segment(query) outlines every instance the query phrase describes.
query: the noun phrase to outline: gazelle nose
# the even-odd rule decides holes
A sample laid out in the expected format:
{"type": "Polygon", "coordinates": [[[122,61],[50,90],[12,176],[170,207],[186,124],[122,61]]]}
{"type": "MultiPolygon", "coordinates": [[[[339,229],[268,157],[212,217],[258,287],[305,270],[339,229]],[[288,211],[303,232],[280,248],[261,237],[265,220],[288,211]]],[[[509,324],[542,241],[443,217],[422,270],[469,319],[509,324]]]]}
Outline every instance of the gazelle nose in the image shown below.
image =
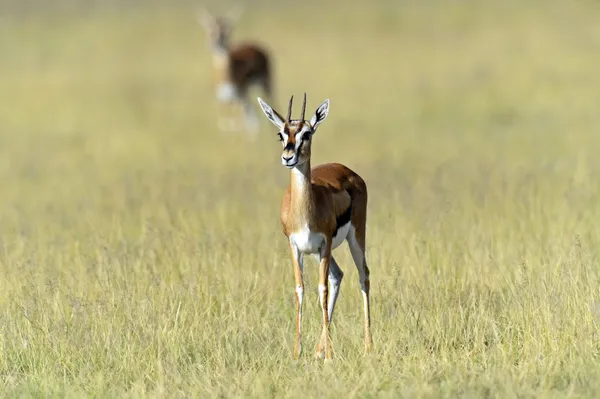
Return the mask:
{"type": "Polygon", "coordinates": [[[288,161],[292,160],[293,156],[294,155],[287,157],[284,155],[282,155],[282,159],[286,162],[290,162],[288,161]]]}

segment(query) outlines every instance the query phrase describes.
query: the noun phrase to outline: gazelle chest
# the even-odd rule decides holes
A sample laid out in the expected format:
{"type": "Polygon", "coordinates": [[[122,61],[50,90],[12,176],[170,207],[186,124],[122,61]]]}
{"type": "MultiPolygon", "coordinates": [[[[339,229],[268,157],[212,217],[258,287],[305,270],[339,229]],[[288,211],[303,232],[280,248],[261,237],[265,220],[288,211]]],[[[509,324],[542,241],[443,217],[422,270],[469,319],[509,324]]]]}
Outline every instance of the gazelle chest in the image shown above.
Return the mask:
{"type": "Polygon", "coordinates": [[[229,59],[226,53],[217,53],[213,55],[212,60],[213,68],[213,72],[214,78],[216,83],[219,84],[223,82],[227,82],[230,80],[229,71],[229,59]]]}
{"type": "Polygon", "coordinates": [[[309,254],[318,253],[325,242],[325,235],[321,233],[311,231],[308,226],[304,226],[304,227],[289,235],[289,239],[292,244],[301,252],[305,254],[309,254]]]}
{"type": "Polygon", "coordinates": [[[217,52],[219,53],[214,53],[212,59],[213,68],[220,73],[226,73],[228,68],[229,68],[229,58],[227,53],[225,52],[217,52]]]}
{"type": "Polygon", "coordinates": [[[229,66],[229,61],[226,54],[218,54],[213,56],[213,63],[215,75],[216,87],[216,96],[217,100],[223,103],[228,103],[237,99],[238,94],[237,89],[233,83],[231,82],[228,70],[229,66]]]}

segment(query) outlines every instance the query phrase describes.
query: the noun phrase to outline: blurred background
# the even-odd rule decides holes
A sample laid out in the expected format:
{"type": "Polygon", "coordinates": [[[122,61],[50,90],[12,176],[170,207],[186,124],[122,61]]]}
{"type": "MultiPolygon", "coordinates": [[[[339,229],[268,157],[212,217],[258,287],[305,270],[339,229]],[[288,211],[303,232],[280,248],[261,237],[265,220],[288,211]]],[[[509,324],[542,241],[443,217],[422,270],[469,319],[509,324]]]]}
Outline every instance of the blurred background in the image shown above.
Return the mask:
{"type": "MultiPolygon", "coordinates": [[[[552,191],[562,172],[571,184],[587,181],[585,173],[596,173],[593,159],[598,143],[595,131],[598,75],[596,69],[600,31],[594,21],[596,2],[569,3],[461,1],[380,1],[339,2],[248,1],[232,40],[257,42],[271,51],[275,72],[275,108],[284,110],[290,95],[308,92],[308,108],[314,109],[324,98],[331,97],[333,113],[315,146],[314,162],[339,161],[363,171],[373,188],[384,192],[393,184],[404,205],[424,199],[413,188],[433,178],[435,201],[451,192],[456,199],[469,185],[481,195],[494,195],[487,185],[523,181],[524,188],[538,183],[552,191]],[[528,180],[531,174],[545,178],[535,184],[528,180]]],[[[115,188],[130,190],[126,196],[138,196],[151,182],[156,195],[182,199],[177,190],[191,190],[182,197],[204,197],[218,188],[220,200],[236,199],[261,182],[277,191],[287,183],[287,175],[278,166],[278,146],[271,142],[275,132],[263,117],[259,142],[247,141],[243,133],[223,137],[216,127],[217,106],[212,79],[211,53],[203,30],[195,18],[201,5],[219,15],[239,3],[176,1],[26,1],[3,2],[0,9],[0,94],[0,166],[3,206],[0,215],[4,228],[28,225],[37,211],[45,213],[67,205],[95,215],[99,206],[113,206],[115,188]],[[237,183],[224,188],[221,173],[237,183]]],[[[78,218],[77,212],[60,212],[60,219],[78,218]]],[[[386,194],[373,196],[373,201],[390,201],[386,194]]]]}
{"type": "MultiPolygon", "coordinates": [[[[373,318],[377,361],[364,365],[361,355],[360,298],[356,272],[345,247],[336,256],[347,275],[336,312],[334,346],[342,363],[328,384],[309,384],[288,364],[293,336],[293,278],[287,246],[279,224],[279,205],[290,173],[282,167],[275,128],[261,115],[260,135],[252,140],[242,131],[225,134],[218,131],[210,49],[195,14],[202,5],[217,15],[240,3],[182,1],[3,0],[0,5],[0,329],[3,335],[0,368],[8,392],[69,393],[180,392],[184,395],[345,395],[458,393],[541,394],[553,391],[589,394],[598,388],[597,353],[599,177],[600,3],[595,1],[381,0],[248,1],[231,40],[261,43],[273,54],[275,107],[283,113],[290,95],[308,94],[307,115],[328,97],[332,107],[313,144],[313,163],[342,162],[363,176],[369,187],[368,255],[373,279],[373,318]]],[[[319,321],[316,300],[309,299],[305,314],[307,349],[316,341],[319,321]]],[[[308,295],[316,295],[316,272],[312,264],[306,268],[308,295]]]]}

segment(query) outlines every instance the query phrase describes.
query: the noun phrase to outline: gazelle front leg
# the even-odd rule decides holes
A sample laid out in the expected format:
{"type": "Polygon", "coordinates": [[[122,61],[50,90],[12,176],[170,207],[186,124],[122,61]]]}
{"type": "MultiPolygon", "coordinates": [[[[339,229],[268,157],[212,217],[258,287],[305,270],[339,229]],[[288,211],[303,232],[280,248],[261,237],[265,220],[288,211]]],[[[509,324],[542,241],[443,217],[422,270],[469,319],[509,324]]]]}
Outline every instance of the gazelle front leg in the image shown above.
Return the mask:
{"type": "MultiPolygon", "coordinates": [[[[342,280],[343,280],[344,274],[332,255],[330,260],[329,277],[329,287],[330,291],[328,294],[328,309],[329,323],[332,324],[333,322],[333,314],[338,296],[342,280]]],[[[319,263],[321,259],[320,254],[314,254],[314,256],[319,263]]]]}
{"type": "Polygon", "coordinates": [[[316,355],[317,358],[323,358],[327,361],[332,359],[332,353],[330,332],[329,323],[328,300],[328,280],[331,257],[331,240],[329,239],[325,244],[321,252],[319,276],[319,285],[318,287],[322,311],[322,318],[323,322],[321,338],[317,348],[316,355]]]}
{"type": "Polygon", "coordinates": [[[218,106],[219,107],[218,112],[218,128],[221,133],[230,133],[235,131],[236,125],[235,120],[232,115],[232,111],[233,107],[232,103],[219,103],[218,106]]]}
{"type": "Polygon", "coordinates": [[[293,243],[290,242],[290,246],[294,271],[294,275],[296,284],[295,292],[296,302],[296,335],[293,356],[296,360],[300,355],[302,350],[301,335],[302,316],[303,294],[304,289],[303,280],[303,258],[302,254],[293,243]]]}

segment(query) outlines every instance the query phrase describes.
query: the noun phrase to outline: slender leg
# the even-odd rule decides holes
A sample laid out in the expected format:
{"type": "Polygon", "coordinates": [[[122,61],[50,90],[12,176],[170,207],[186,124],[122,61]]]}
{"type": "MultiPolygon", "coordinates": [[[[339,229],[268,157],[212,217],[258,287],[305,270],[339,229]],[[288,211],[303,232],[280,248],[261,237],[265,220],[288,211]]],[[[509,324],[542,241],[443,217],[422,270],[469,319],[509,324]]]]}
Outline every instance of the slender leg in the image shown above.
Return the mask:
{"type": "Polygon", "coordinates": [[[223,82],[216,87],[216,96],[219,103],[219,114],[218,127],[221,132],[230,132],[236,129],[234,118],[232,116],[232,110],[238,97],[237,90],[230,82],[223,82]]]}
{"type": "Polygon", "coordinates": [[[244,98],[242,103],[247,132],[254,135],[258,132],[259,124],[258,118],[252,106],[246,97],[244,98]]]}
{"type": "Polygon", "coordinates": [[[331,240],[328,240],[323,249],[321,254],[319,275],[319,286],[318,286],[322,312],[322,316],[323,324],[321,338],[317,349],[316,356],[321,359],[324,355],[325,361],[332,360],[331,336],[330,338],[328,303],[328,285],[327,285],[331,260],[331,240]]]}
{"type": "Polygon", "coordinates": [[[332,323],[334,311],[342,281],[344,274],[332,255],[331,260],[329,274],[329,282],[331,289],[331,294],[329,298],[328,307],[329,322],[332,323]]]}
{"type": "Polygon", "coordinates": [[[232,133],[238,131],[241,127],[238,120],[239,109],[240,105],[235,101],[228,101],[230,102],[220,103],[219,106],[219,111],[218,126],[219,130],[223,133],[232,133]]]}
{"type": "MultiPolygon", "coordinates": [[[[329,283],[330,294],[328,300],[328,313],[330,325],[333,321],[333,315],[335,307],[339,293],[339,291],[344,274],[333,256],[331,256],[330,266],[328,279],[329,283]]],[[[315,254],[315,258],[320,262],[320,255],[315,254]]]]}
{"type": "Polygon", "coordinates": [[[243,120],[243,106],[244,100],[239,98],[235,100],[237,101],[232,102],[230,106],[230,110],[229,123],[232,131],[236,132],[236,133],[245,128],[243,120]]]}
{"type": "Polygon", "coordinates": [[[358,270],[363,298],[364,320],[365,340],[364,344],[366,353],[370,352],[372,348],[372,339],[370,321],[370,281],[369,277],[370,273],[366,260],[365,253],[365,245],[364,234],[359,234],[352,228],[347,238],[352,256],[358,270]]]}
{"type": "Polygon", "coordinates": [[[222,133],[226,133],[231,131],[231,120],[229,116],[228,116],[230,105],[228,104],[219,103],[218,106],[219,107],[218,114],[219,114],[218,121],[218,128],[222,133]]]}
{"type": "Polygon", "coordinates": [[[303,294],[304,289],[303,280],[303,257],[301,252],[290,242],[290,247],[291,251],[294,274],[296,285],[295,291],[296,303],[296,338],[294,348],[293,356],[296,360],[300,356],[302,349],[302,339],[301,334],[302,316],[303,294]]]}

